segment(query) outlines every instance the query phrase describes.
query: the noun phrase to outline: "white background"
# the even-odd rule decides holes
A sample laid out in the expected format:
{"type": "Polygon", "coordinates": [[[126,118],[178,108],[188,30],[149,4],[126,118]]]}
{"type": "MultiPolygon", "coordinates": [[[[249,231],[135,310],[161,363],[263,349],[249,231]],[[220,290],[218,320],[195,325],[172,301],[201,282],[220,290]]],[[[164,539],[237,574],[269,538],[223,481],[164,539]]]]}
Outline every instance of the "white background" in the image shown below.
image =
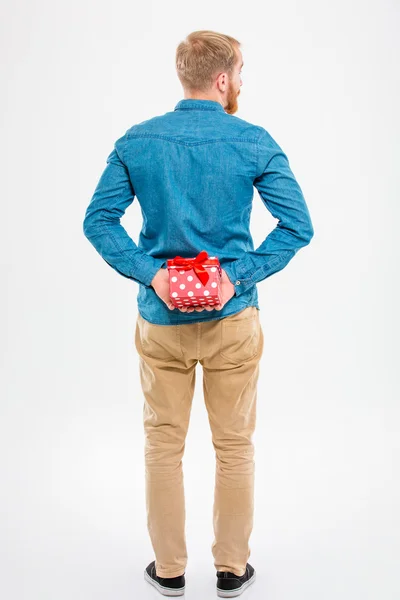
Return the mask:
{"type": "MultiPolygon", "coordinates": [[[[213,29],[240,39],[244,61],[238,116],[266,128],[284,149],[310,209],[316,236],[283,270],[257,285],[265,343],[259,386],[256,444],[256,498],[250,562],[257,570],[257,582],[246,591],[247,597],[274,600],[396,600],[400,596],[399,479],[399,166],[399,5],[393,0],[370,1],[195,2],[7,1],[2,4],[2,156],[3,178],[1,233],[1,518],[0,594],[8,600],[106,600],[161,597],[143,578],[143,570],[154,557],[146,527],[142,411],[143,404],[134,339],[137,286],[108,267],[82,233],[83,216],[114,143],[133,124],[171,110],[184,95],[175,71],[175,47],[191,30],[213,29]]],[[[211,551],[214,453],[202,392],[200,364],[184,460],[188,554],[186,598],[214,598],[216,578],[211,551]]],[[[276,223],[255,192],[251,231],[257,247],[276,223]]],[[[141,226],[140,206],[135,199],[122,222],[136,242],[141,226]]]]}

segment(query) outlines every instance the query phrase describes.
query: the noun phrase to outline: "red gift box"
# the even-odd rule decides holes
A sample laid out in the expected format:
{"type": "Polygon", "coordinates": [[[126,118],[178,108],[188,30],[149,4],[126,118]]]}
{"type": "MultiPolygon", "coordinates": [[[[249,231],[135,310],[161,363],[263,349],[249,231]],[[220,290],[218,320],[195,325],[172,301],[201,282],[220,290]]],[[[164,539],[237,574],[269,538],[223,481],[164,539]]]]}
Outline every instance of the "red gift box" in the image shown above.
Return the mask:
{"type": "Polygon", "coordinates": [[[221,279],[222,271],[218,257],[209,257],[206,251],[201,251],[195,258],[185,258],[178,256],[172,259],[167,259],[167,267],[169,272],[170,294],[170,300],[173,305],[179,308],[186,306],[199,306],[220,304],[222,302],[221,289],[221,279]]]}

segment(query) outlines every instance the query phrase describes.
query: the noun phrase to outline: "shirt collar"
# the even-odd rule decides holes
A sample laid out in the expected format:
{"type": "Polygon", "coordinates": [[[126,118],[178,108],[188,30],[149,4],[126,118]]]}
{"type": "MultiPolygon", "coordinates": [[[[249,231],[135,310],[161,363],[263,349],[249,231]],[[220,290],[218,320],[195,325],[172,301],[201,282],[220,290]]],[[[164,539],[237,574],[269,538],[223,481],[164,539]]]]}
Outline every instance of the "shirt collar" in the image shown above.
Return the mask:
{"type": "Polygon", "coordinates": [[[175,105],[174,111],[179,110],[213,110],[225,112],[224,107],[217,101],[210,100],[206,99],[195,99],[190,98],[186,99],[182,99],[175,105]]]}

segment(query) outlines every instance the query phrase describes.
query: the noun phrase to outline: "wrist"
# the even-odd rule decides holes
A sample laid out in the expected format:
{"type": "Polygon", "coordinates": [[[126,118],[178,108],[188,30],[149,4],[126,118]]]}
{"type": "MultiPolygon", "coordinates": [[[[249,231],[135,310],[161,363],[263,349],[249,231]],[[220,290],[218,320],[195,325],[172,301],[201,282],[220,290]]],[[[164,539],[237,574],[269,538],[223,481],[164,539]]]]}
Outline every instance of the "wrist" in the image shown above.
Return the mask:
{"type": "Polygon", "coordinates": [[[164,270],[161,267],[156,273],[153,278],[150,285],[153,286],[154,283],[159,276],[160,272],[164,270]]]}

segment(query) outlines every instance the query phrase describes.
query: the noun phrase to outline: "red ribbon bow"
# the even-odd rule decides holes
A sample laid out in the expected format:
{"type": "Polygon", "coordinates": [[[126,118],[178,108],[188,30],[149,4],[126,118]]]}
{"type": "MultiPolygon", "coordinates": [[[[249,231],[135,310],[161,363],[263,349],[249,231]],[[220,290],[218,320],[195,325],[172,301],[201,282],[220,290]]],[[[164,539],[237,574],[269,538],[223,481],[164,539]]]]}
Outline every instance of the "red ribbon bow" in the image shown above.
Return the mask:
{"type": "Polygon", "coordinates": [[[195,258],[189,259],[178,256],[174,257],[174,263],[184,270],[188,270],[193,269],[196,274],[204,286],[206,285],[209,279],[209,274],[203,265],[203,263],[209,258],[207,251],[201,251],[195,258]]]}

